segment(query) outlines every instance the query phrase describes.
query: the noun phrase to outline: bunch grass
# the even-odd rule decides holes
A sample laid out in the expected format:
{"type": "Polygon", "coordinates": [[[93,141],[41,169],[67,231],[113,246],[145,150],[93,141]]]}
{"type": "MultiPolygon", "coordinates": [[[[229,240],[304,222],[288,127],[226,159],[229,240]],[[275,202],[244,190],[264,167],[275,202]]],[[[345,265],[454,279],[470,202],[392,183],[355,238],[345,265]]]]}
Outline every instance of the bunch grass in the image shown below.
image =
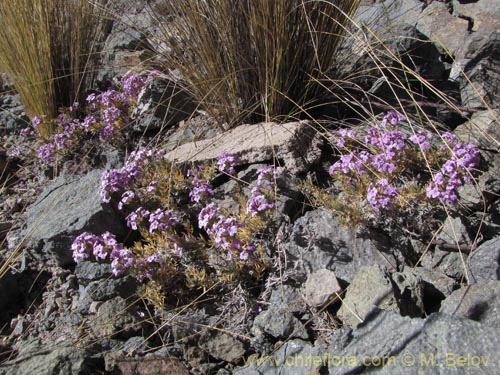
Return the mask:
{"type": "MultiPolygon", "coordinates": [[[[106,21],[103,15],[104,0],[93,2],[86,0],[18,0],[0,2],[0,68],[9,74],[19,94],[27,112],[31,116],[45,115],[49,117],[56,117],[59,106],[67,106],[78,99],[80,93],[92,85],[94,73],[92,63],[98,52],[106,21]]],[[[48,128],[40,131],[47,132],[48,128]]]]}
{"type": "Polygon", "coordinates": [[[178,69],[185,78],[185,87],[204,109],[216,117],[225,120],[229,126],[244,120],[274,120],[298,113],[300,106],[309,105],[321,96],[322,87],[314,80],[330,68],[350,20],[350,16],[356,9],[359,1],[345,0],[336,1],[306,0],[246,0],[242,1],[224,0],[180,0],[163,4],[163,13],[156,12],[159,20],[174,16],[174,21],[169,23],[169,30],[163,30],[163,38],[172,49],[163,54],[165,67],[178,69]]]}

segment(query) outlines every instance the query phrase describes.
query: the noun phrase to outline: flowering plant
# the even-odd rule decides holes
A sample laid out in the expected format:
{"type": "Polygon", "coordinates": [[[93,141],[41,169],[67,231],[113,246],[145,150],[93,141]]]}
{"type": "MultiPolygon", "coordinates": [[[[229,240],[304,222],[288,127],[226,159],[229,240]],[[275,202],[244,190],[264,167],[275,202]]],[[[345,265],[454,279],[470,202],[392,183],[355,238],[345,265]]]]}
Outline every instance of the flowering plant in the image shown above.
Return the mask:
{"type": "Polygon", "coordinates": [[[140,241],[125,246],[116,242],[114,236],[106,233],[101,236],[85,233],[76,238],[72,247],[74,261],[87,260],[92,253],[97,261],[111,261],[113,272],[116,276],[127,270],[141,280],[145,279],[153,283],[166,280],[165,269],[169,270],[168,278],[184,276],[188,284],[196,279],[211,280],[205,276],[214,273],[211,264],[205,262],[208,253],[215,255],[230,269],[239,270],[250,267],[262,268],[262,248],[257,237],[266,226],[266,220],[269,210],[275,206],[273,197],[275,172],[273,167],[267,166],[257,171],[257,181],[246,204],[241,204],[240,215],[232,215],[216,205],[213,200],[215,193],[211,182],[219,173],[235,174],[237,159],[233,154],[223,153],[214,164],[194,166],[185,174],[171,163],[165,160],[162,151],[140,148],[130,154],[122,168],[105,171],[102,176],[100,194],[103,201],[114,205],[122,213],[127,226],[140,237],[140,241]],[[197,265],[204,277],[194,275],[193,263],[197,265]],[[190,197],[191,204],[186,205],[182,197],[190,197]],[[197,214],[197,220],[191,220],[193,209],[197,214]]]}
{"type": "MultiPolygon", "coordinates": [[[[345,221],[359,221],[374,215],[381,215],[391,209],[407,206],[412,199],[419,204],[456,204],[458,200],[457,189],[464,184],[471,182],[471,177],[480,161],[480,154],[476,147],[469,143],[460,142],[453,133],[447,132],[440,134],[404,126],[405,117],[398,112],[388,112],[380,122],[363,130],[339,129],[332,134],[333,143],[340,153],[339,158],[329,169],[329,175],[343,187],[329,199],[330,206],[341,214],[345,221]]],[[[319,190],[303,184],[303,191],[315,201],[325,203],[325,196],[319,190]]]]}
{"type": "Polygon", "coordinates": [[[38,159],[45,163],[55,162],[56,156],[61,156],[77,151],[87,141],[95,136],[102,142],[118,142],[121,138],[121,130],[127,122],[136,102],[140,91],[152,76],[146,76],[127,75],[122,78],[117,88],[110,88],[106,91],[99,94],[93,93],[88,96],[84,108],[80,108],[80,103],[75,102],[69,107],[61,112],[56,119],[49,119],[42,115],[34,117],[31,122],[31,128],[26,128],[21,131],[22,136],[39,136],[39,142],[37,154],[38,159]],[[40,127],[54,129],[47,134],[39,132],[40,127]],[[83,119],[79,116],[83,109],[88,113],[83,119]]]}

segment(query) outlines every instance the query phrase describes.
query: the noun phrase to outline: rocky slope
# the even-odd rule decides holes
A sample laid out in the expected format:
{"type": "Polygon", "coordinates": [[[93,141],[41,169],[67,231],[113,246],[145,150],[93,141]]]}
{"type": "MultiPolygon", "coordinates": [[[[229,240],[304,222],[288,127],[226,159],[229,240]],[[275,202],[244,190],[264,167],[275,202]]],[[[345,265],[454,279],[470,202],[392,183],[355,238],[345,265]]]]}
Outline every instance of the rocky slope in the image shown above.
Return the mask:
{"type": "MultiPolygon", "coordinates": [[[[497,374],[500,363],[500,177],[498,102],[500,41],[500,0],[449,1],[363,1],[356,18],[386,40],[386,45],[423,76],[453,97],[462,117],[422,89],[422,106],[438,124],[479,148],[482,161],[476,187],[465,184],[459,191],[461,206],[450,215],[437,216],[439,229],[423,238],[393,226],[398,218],[359,227],[345,226],[337,214],[323,208],[312,208],[304,203],[298,184],[311,173],[322,178],[336,156],[311,122],[243,125],[227,132],[217,128],[203,112],[188,120],[186,115],[195,107],[188,96],[176,96],[180,101],[161,106],[160,96],[167,89],[176,90],[170,79],[160,79],[146,89],[137,108],[130,140],[162,134],[166,157],[178,162],[214,160],[223,150],[238,153],[237,178],[249,182],[260,166],[278,160],[282,173],[277,184],[278,196],[272,234],[267,238],[272,266],[258,287],[249,289],[237,284],[223,294],[191,294],[189,302],[170,299],[163,309],[154,308],[137,297],[142,284],[128,274],[115,277],[109,264],[87,260],[74,264],[69,246],[79,233],[110,231],[122,239],[128,233],[124,220],[111,205],[103,203],[99,195],[103,170],[123,166],[124,150],[107,150],[96,164],[100,167],[78,175],[65,170],[54,180],[7,157],[7,150],[23,141],[16,134],[26,120],[21,103],[6,78],[2,76],[0,124],[6,150],[0,150],[0,163],[17,178],[7,183],[1,197],[0,230],[2,264],[12,255],[20,254],[0,280],[1,374],[234,374],[340,374],[363,373],[497,374]]],[[[123,1],[128,17],[149,32],[141,33],[116,21],[108,37],[99,76],[102,82],[136,67],[149,56],[143,45],[155,42],[155,25],[144,3],[123,1]]],[[[396,99],[381,75],[361,78],[359,84],[380,100],[380,113],[396,99]]],[[[234,180],[220,179],[215,186],[217,202],[231,210],[234,180]]],[[[374,64],[366,52],[349,43],[345,48],[352,56],[345,70],[374,64]]],[[[432,214],[417,211],[413,213],[416,222],[425,222],[432,214]]],[[[329,119],[330,130],[339,126],[329,119]]]]}

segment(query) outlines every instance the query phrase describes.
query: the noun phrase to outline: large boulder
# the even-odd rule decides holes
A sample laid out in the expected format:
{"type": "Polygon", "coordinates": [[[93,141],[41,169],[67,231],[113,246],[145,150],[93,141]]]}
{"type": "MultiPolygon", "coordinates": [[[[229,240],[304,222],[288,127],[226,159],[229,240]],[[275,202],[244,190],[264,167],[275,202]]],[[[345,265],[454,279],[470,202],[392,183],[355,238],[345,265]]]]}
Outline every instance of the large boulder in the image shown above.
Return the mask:
{"type": "Polygon", "coordinates": [[[80,233],[87,231],[98,234],[108,231],[113,233],[119,237],[125,233],[124,223],[109,205],[102,203],[99,192],[102,170],[95,170],[83,176],[62,176],[45,189],[36,201],[27,210],[27,224],[25,246],[30,250],[30,254],[36,259],[52,262],[60,266],[66,266],[72,263],[72,254],[70,250],[71,243],[80,233]]]}
{"type": "Polygon", "coordinates": [[[343,331],[341,337],[334,337],[327,352],[331,354],[323,361],[332,375],[360,373],[365,371],[376,374],[479,374],[497,374],[500,357],[498,349],[500,342],[499,329],[467,319],[461,319],[437,312],[425,319],[402,317],[396,313],[374,309],[367,317],[365,322],[352,331],[343,331]]]}
{"type": "Polygon", "coordinates": [[[321,269],[327,269],[334,272],[339,281],[349,284],[362,267],[377,264],[385,266],[393,270],[401,256],[398,250],[390,246],[390,239],[383,234],[374,230],[366,229],[366,233],[360,233],[354,228],[343,225],[335,214],[321,209],[307,212],[294,223],[289,237],[281,246],[287,252],[287,259],[291,277],[299,281],[305,281],[309,275],[321,269]]]}
{"type": "Polygon", "coordinates": [[[263,123],[239,126],[212,138],[184,144],[167,153],[166,158],[179,163],[190,162],[200,162],[214,160],[225,152],[233,153],[237,158],[239,164],[266,162],[276,158],[283,160],[286,168],[292,173],[304,172],[313,163],[318,160],[321,153],[319,146],[320,140],[317,130],[308,121],[301,121],[281,124],[273,123],[263,123]]]}

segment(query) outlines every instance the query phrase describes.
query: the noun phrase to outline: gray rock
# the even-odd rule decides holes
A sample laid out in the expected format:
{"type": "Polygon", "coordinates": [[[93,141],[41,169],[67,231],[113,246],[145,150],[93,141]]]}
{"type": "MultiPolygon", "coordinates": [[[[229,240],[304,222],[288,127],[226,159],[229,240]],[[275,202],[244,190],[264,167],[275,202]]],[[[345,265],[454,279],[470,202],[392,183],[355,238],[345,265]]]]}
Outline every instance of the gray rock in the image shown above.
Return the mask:
{"type": "Polygon", "coordinates": [[[96,169],[84,176],[62,176],[45,189],[36,202],[27,209],[27,228],[26,232],[27,238],[25,244],[37,259],[53,261],[60,266],[66,266],[72,263],[70,246],[75,237],[82,232],[87,231],[97,234],[101,233],[105,230],[112,232],[119,237],[124,233],[124,224],[109,206],[102,203],[99,194],[100,182],[102,171],[96,169]]]}
{"type": "Polygon", "coordinates": [[[305,171],[313,162],[317,161],[320,155],[319,143],[320,139],[317,130],[313,128],[311,124],[305,121],[281,124],[273,123],[263,123],[251,125],[241,125],[212,138],[184,144],[167,153],[166,158],[179,163],[201,161],[209,161],[214,160],[224,152],[231,152],[237,157],[240,164],[265,162],[276,158],[283,159],[285,166],[292,174],[305,171]]]}
{"type": "Polygon", "coordinates": [[[437,246],[434,251],[430,251],[425,254],[422,259],[421,265],[428,269],[437,270],[443,273],[447,276],[456,280],[461,280],[466,277],[466,261],[467,255],[463,253],[459,253],[458,251],[446,250],[442,250],[437,246]]]}
{"type": "Polygon", "coordinates": [[[184,91],[180,89],[182,77],[178,77],[174,74],[159,78],[155,78],[143,88],[138,98],[138,102],[131,116],[135,121],[133,128],[135,132],[142,132],[167,128],[191,116],[196,107],[191,97],[184,91]]]}
{"type": "Polygon", "coordinates": [[[292,375],[315,374],[319,374],[324,365],[320,359],[324,355],[324,350],[298,339],[285,342],[277,351],[271,354],[260,357],[256,354],[245,359],[246,366],[241,368],[236,369],[233,373],[235,375],[263,375],[288,374],[292,375]]]}
{"type": "Polygon", "coordinates": [[[92,261],[84,261],[77,263],[74,273],[77,278],[80,285],[87,286],[90,282],[106,278],[111,277],[112,273],[111,266],[109,263],[99,263],[92,261]]]}
{"type": "Polygon", "coordinates": [[[435,313],[425,319],[402,317],[396,313],[373,309],[362,324],[346,336],[347,343],[342,351],[330,354],[329,373],[334,375],[360,373],[364,371],[379,374],[497,374],[500,357],[498,349],[500,342],[499,330],[470,320],[457,318],[441,313],[435,313]]]}
{"type": "Polygon", "coordinates": [[[471,239],[468,233],[466,225],[464,224],[464,220],[460,217],[455,217],[447,216],[443,224],[443,226],[440,232],[436,238],[438,241],[442,241],[447,244],[471,245],[471,239]]]}
{"type": "Polygon", "coordinates": [[[264,342],[266,339],[266,334],[276,339],[281,339],[283,340],[291,338],[299,338],[308,339],[308,335],[303,324],[293,314],[293,313],[284,309],[270,308],[271,309],[261,312],[254,320],[251,333],[254,335],[257,342],[264,342]]]}
{"type": "Polygon", "coordinates": [[[402,316],[420,317],[424,316],[425,311],[424,302],[424,287],[423,280],[416,274],[410,271],[405,271],[401,272],[396,272],[391,275],[393,283],[393,288],[396,296],[399,309],[402,316]]]}
{"type": "Polygon", "coordinates": [[[471,283],[472,282],[477,282],[485,280],[500,280],[500,237],[497,237],[482,244],[474,251],[471,254],[468,260],[468,270],[471,283]]]}
{"type": "MultiPolygon", "coordinates": [[[[325,210],[319,209],[307,212],[294,223],[289,238],[282,246],[287,252],[287,256],[291,277],[299,281],[305,281],[308,275],[320,269],[328,269],[334,272],[338,279],[350,283],[358,271],[365,265],[381,264],[391,268],[396,264],[396,258],[391,252],[398,251],[390,248],[390,239],[378,232],[368,230],[360,235],[355,229],[342,225],[336,215],[325,210]]],[[[401,256],[397,254],[397,259],[401,256]]]]}
{"type": "Polygon", "coordinates": [[[487,281],[481,281],[475,284],[465,286],[455,291],[442,302],[440,312],[455,316],[462,317],[478,321],[489,327],[494,327],[500,330],[500,281],[492,280],[487,281]]]}
{"type": "Polygon", "coordinates": [[[254,320],[252,328],[252,332],[255,337],[254,340],[259,344],[265,343],[268,335],[276,339],[301,338],[307,339],[308,335],[304,327],[295,315],[305,312],[306,307],[304,300],[296,289],[288,285],[281,285],[272,291],[269,303],[269,309],[260,313],[254,320]]]}
{"type": "Polygon", "coordinates": [[[95,373],[97,364],[95,359],[91,358],[90,354],[70,345],[63,343],[55,345],[43,345],[39,342],[32,342],[22,345],[16,358],[10,361],[2,363],[0,370],[0,375],[38,374],[36,375],[85,375],[95,373]]]}
{"type": "Polygon", "coordinates": [[[420,32],[435,42],[436,46],[445,54],[447,50],[454,57],[463,47],[464,42],[468,37],[468,32],[469,22],[465,19],[457,17],[451,14],[447,4],[433,1],[425,8],[422,14],[418,19],[417,27],[420,32]],[[446,23],[446,27],[442,26],[446,23]]]}
{"type": "Polygon", "coordinates": [[[493,111],[484,110],[486,111],[480,111],[473,114],[470,120],[457,127],[454,132],[461,140],[473,143],[475,145],[480,149],[491,150],[496,150],[500,143],[500,130],[497,121],[497,114],[493,111]]]}
{"type": "MultiPolygon", "coordinates": [[[[484,101],[489,107],[497,109],[500,108],[497,98],[499,93],[500,74],[497,69],[500,62],[500,30],[486,37],[483,35],[475,35],[468,46],[464,62],[462,62],[464,74],[468,77],[466,78],[461,74],[459,79],[461,90],[462,101],[464,105],[472,107],[484,107],[484,101]]],[[[496,21],[500,22],[500,14],[496,21]]]]}
{"type": "Polygon", "coordinates": [[[480,149],[482,158],[482,162],[480,167],[481,173],[477,176],[474,184],[469,184],[462,186],[459,190],[461,201],[466,207],[478,211],[482,211],[484,203],[488,203],[497,198],[500,191],[500,156],[497,151],[500,144],[500,132],[497,120],[497,116],[495,112],[485,111],[475,113],[472,117],[471,120],[457,127],[454,132],[461,140],[472,143],[480,149]]]}
{"type": "Polygon", "coordinates": [[[245,344],[232,335],[223,332],[213,331],[206,335],[204,335],[200,340],[200,348],[206,351],[211,356],[219,360],[235,364],[241,361],[246,351],[245,344]]]}
{"type": "Polygon", "coordinates": [[[0,97],[0,106],[2,110],[0,112],[0,123],[2,127],[2,130],[4,130],[8,133],[12,132],[16,132],[28,125],[30,121],[24,110],[24,107],[21,102],[19,94],[10,95],[6,94],[0,97]]]}
{"type": "Polygon", "coordinates": [[[344,324],[350,327],[355,327],[363,321],[369,311],[373,306],[377,306],[384,310],[391,311],[398,310],[397,300],[393,288],[390,276],[385,268],[378,265],[362,267],[351,283],[347,290],[337,315],[342,320],[344,324]]]}
{"type": "Polygon", "coordinates": [[[442,300],[448,296],[456,289],[457,283],[456,281],[438,270],[432,270],[422,267],[410,268],[405,266],[404,272],[410,272],[418,276],[422,281],[425,309],[427,313],[438,311],[442,300]]]}
{"type": "Polygon", "coordinates": [[[78,300],[76,303],[76,308],[79,313],[89,313],[92,302],[97,301],[105,301],[118,296],[123,298],[127,298],[134,294],[137,288],[137,281],[130,276],[116,279],[112,277],[107,279],[94,281],[90,282],[86,287],[80,288],[78,300]]]}
{"type": "Polygon", "coordinates": [[[293,313],[303,313],[306,309],[306,305],[304,300],[297,289],[289,285],[279,285],[276,289],[272,291],[270,299],[269,304],[273,309],[277,309],[286,310],[293,313]]]}
{"type": "Polygon", "coordinates": [[[304,286],[304,290],[303,291],[305,300],[308,305],[315,307],[319,307],[323,305],[333,297],[340,293],[342,289],[338,282],[334,272],[326,269],[318,270],[309,275],[304,286]]]}
{"type": "Polygon", "coordinates": [[[132,313],[132,309],[128,301],[120,297],[116,297],[112,299],[105,301],[99,308],[95,317],[93,317],[90,327],[94,335],[99,338],[107,338],[118,337],[122,339],[127,339],[141,331],[141,326],[137,318],[132,313]]]}

